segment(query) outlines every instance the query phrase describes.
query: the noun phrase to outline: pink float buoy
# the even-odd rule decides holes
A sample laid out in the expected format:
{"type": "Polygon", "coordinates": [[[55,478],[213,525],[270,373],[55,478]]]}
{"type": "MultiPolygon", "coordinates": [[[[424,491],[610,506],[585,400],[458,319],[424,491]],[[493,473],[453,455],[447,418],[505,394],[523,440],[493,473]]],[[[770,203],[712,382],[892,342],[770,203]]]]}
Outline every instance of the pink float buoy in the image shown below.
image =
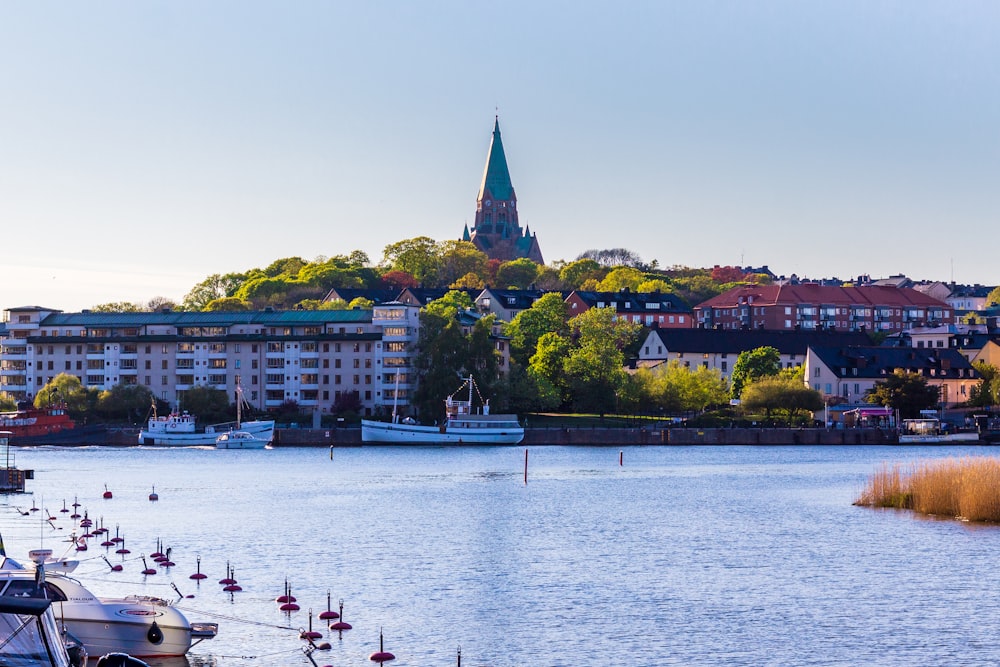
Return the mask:
{"type": "Polygon", "coordinates": [[[207,575],[201,573],[200,569],[200,565],[201,559],[199,555],[197,558],[197,566],[196,573],[190,575],[189,579],[196,580],[202,580],[207,578],[207,575]]]}
{"type": "Polygon", "coordinates": [[[328,589],[327,601],[328,605],[327,610],[320,613],[318,617],[322,620],[331,620],[339,618],[339,613],[332,610],[331,605],[331,595],[328,589]]]}

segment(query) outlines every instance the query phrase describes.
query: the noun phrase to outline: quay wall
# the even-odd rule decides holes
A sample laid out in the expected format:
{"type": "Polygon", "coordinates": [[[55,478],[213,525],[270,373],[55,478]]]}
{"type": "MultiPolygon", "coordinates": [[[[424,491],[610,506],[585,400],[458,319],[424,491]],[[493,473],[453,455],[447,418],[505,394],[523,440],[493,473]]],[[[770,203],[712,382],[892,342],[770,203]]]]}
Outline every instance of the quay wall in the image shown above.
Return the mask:
{"type": "MultiPolygon", "coordinates": [[[[535,446],[552,445],[607,446],[651,445],[864,445],[897,444],[896,432],[874,429],[851,429],[829,430],[824,429],[734,428],[701,429],[691,428],[651,429],[639,428],[528,428],[521,444],[535,446]]],[[[360,428],[341,428],[337,429],[276,429],[274,446],[361,446],[360,428]]]]}

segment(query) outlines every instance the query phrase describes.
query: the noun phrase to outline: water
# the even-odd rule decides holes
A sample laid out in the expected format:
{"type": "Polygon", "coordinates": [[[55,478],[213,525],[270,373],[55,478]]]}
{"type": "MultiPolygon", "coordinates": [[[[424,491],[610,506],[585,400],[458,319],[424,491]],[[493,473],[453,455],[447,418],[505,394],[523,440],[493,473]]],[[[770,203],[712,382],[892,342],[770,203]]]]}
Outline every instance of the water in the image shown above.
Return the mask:
{"type": "Polygon", "coordinates": [[[297,636],[309,610],[324,611],[328,588],[354,628],[339,637],[314,618],[333,649],[314,655],[318,665],[368,665],[382,629],[397,666],[455,665],[459,645],[464,666],[809,665],[990,664],[1000,662],[999,583],[993,573],[1000,529],[851,506],[868,476],[884,461],[904,461],[991,451],[978,448],[832,447],[626,447],[619,467],[619,448],[542,447],[530,449],[528,483],[524,483],[524,448],[366,448],[334,450],[288,449],[253,451],[136,448],[26,449],[18,453],[18,466],[37,470],[28,495],[0,498],[0,526],[9,552],[20,556],[41,543],[59,553],[71,521],[57,510],[77,497],[90,516],[121,532],[132,552],[122,573],[110,573],[95,542],[76,575],[98,594],[174,595],[167,582],[196,597],[180,603],[190,619],[219,621],[220,636],[193,649],[187,660],[159,661],[159,666],[309,665],[297,636]],[[171,549],[176,568],[145,578],[137,555],[154,551],[158,537],[171,549]],[[283,592],[286,576],[303,610],[288,616],[272,600],[283,592]],[[21,515],[33,502],[58,516],[59,531],[42,524],[38,514],[21,515]],[[231,595],[220,591],[228,560],[245,591],[231,595]],[[199,554],[209,579],[198,586],[189,579],[199,554]],[[154,484],[161,500],[147,501],[154,484]],[[106,483],[115,498],[101,499],[106,483]]]}

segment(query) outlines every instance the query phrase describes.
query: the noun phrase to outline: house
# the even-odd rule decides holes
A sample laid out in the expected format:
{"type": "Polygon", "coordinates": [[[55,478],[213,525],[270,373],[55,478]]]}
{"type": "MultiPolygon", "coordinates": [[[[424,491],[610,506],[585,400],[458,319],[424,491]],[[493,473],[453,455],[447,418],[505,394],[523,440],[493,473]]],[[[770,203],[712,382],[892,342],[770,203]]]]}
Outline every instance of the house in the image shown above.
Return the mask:
{"type": "Polygon", "coordinates": [[[803,365],[809,345],[868,345],[871,341],[867,335],[859,332],[738,330],[710,329],[674,329],[654,328],[648,335],[639,350],[637,365],[650,367],[672,360],[677,360],[686,366],[700,365],[719,371],[723,377],[729,378],[739,353],[766,346],[773,347],[779,351],[781,368],[793,368],[803,365]]]}
{"type": "Polygon", "coordinates": [[[878,286],[847,287],[811,284],[747,285],[735,287],[694,307],[697,325],[703,328],[793,330],[879,331],[893,333],[915,326],[952,321],[953,310],[948,304],[909,288],[878,286]]]}
{"type": "Polygon", "coordinates": [[[807,384],[827,397],[840,396],[849,403],[860,403],[876,383],[882,382],[897,370],[919,374],[927,380],[928,384],[939,388],[941,405],[946,408],[965,402],[981,378],[964,356],[954,349],[925,349],[897,347],[849,346],[810,346],[806,356],[805,371],[807,384]]]}
{"type": "Polygon", "coordinates": [[[616,311],[617,317],[636,323],[663,328],[690,328],[694,327],[692,310],[684,301],[672,293],[650,292],[633,292],[626,288],[618,292],[596,292],[576,290],[570,293],[565,300],[568,305],[569,316],[573,317],[591,308],[610,308],[616,311]]]}
{"type": "Polygon", "coordinates": [[[400,289],[396,288],[377,288],[373,289],[359,288],[333,288],[328,292],[322,301],[329,302],[341,300],[349,304],[357,298],[362,298],[370,301],[374,304],[384,303],[395,300],[400,293],[400,289]]]}
{"type": "Polygon", "coordinates": [[[450,291],[458,291],[466,293],[470,298],[473,303],[482,290],[476,289],[462,289],[454,290],[447,288],[406,288],[398,294],[395,300],[401,303],[423,307],[432,302],[443,297],[450,291]]]}
{"type": "Polygon", "coordinates": [[[500,321],[509,322],[521,312],[528,309],[547,292],[543,290],[533,289],[522,290],[514,289],[500,289],[487,287],[474,299],[477,309],[482,313],[494,313],[500,321]]]}

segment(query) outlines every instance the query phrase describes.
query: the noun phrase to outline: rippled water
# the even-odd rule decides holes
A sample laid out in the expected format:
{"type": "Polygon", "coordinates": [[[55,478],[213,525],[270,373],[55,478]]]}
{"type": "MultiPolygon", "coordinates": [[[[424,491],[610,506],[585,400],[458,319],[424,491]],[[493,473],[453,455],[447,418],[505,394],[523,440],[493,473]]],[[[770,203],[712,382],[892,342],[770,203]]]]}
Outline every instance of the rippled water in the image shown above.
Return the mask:
{"type": "Polygon", "coordinates": [[[345,619],[355,627],[339,638],[327,631],[332,650],[314,655],[318,665],[368,665],[381,629],[398,666],[455,665],[459,645],[464,665],[727,665],[988,664],[1000,662],[999,584],[993,568],[1000,541],[1000,528],[855,507],[850,504],[879,463],[982,453],[989,449],[874,447],[646,447],[620,448],[539,447],[530,449],[528,483],[524,483],[524,448],[366,448],[334,450],[219,451],[206,449],[28,449],[19,451],[18,466],[37,470],[28,495],[0,498],[0,525],[9,553],[17,556],[42,543],[58,552],[71,521],[57,510],[77,497],[91,517],[120,530],[132,552],[124,573],[111,574],[95,543],[76,575],[97,593],[172,595],[168,580],[193,597],[180,603],[190,619],[219,621],[220,636],[193,649],[189,661],[162,661],[160,665],[309,665],[296,631],[307,624],[307,610],[324,611],[328,592],[345,603],[345,619]],[[154,551],[158,537],[172,549],[173,571],[145,578],[137,554],[154,551]],[[59,516],[57,531],[15,511],[34,503],[59,516]],[[290,617],[276,609],[286,576],[303,610],[290,617]],[[220,591],[228,560],[245,591],[231,595],[220,591]],[[198,587],[189,578],[199,554],[209,579],[198,587]],[[160,501],[146,500],[154,484],[160,501]],[[115,495],[103,501],[104,483],[115,495]]]}

